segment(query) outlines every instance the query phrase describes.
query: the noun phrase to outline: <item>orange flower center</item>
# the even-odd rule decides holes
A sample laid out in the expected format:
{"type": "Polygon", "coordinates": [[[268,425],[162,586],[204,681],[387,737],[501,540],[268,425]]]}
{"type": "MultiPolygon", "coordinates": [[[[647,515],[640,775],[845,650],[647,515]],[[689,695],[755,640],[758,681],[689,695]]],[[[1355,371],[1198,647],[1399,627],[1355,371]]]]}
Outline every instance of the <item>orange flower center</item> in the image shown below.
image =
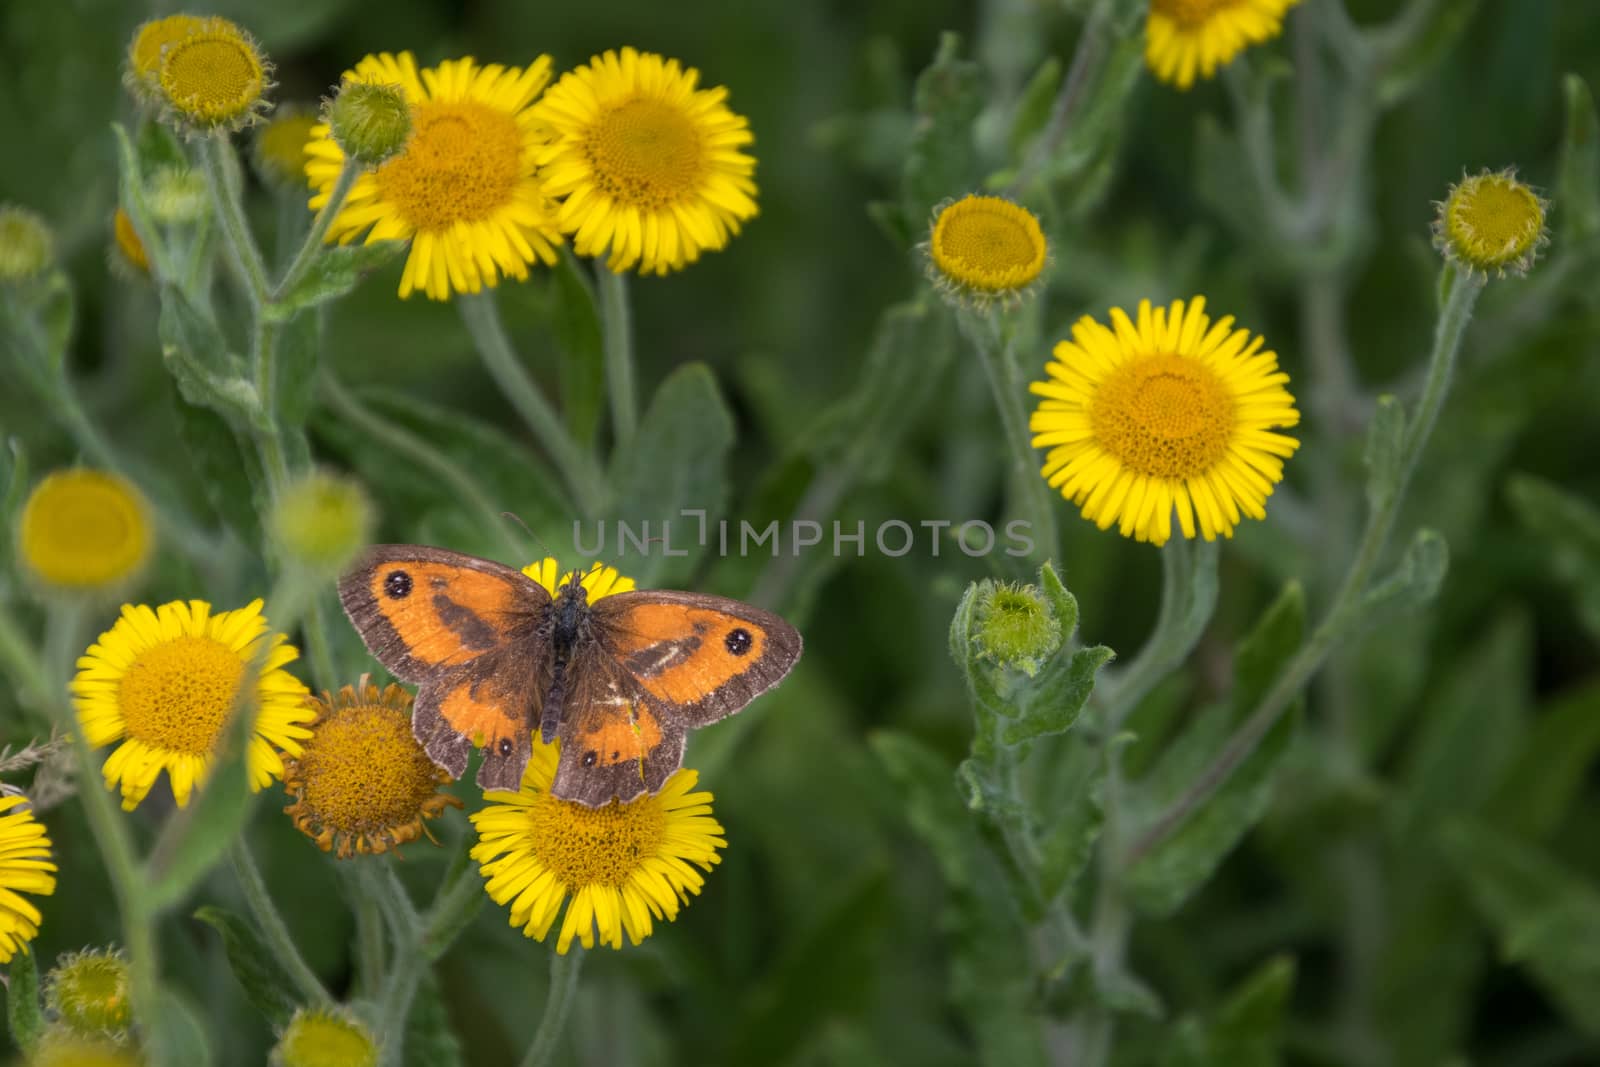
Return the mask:
{"type": "Polygon", "coordinates": [[[1179,479],[1197,476],[1213,468],[1226,455],[1235,421],[1233,398],[1217,375],[1196,360],[1177,355],[1153,355],[1139,358],[1117,369],[1100,384],[1092,399],[1089,413],[1093,433],[1104,449],[1136,473],[1155,478],[1179,479]]]}
{"type": "Polygon", "coordinates": [[[681,109],[654,99],[632,99],[607,109],[591,127],[582,146],[600,190],[615,201],[647,209],[663,208],[692,195],[699,186],[705,163],[700,137],[693,122],[681,109]]]}
{"type": "Polygon", "coordinates": [[[322,825],[352,834],[376,832],[416,822],[422,815],[425,802],[437,792],[436,769],[413,737],[410,719],[403,712],[382,705],[368,704],[344,708],[315,726],[313,739],[305,744],[296,776],[304,782],[303,800],[322,825]]]}
{"type": "Polygon", "coordinates": [[[534,854],[566,886],[604,885],[621,888],[649,857],[659,854],[666,826],[666,813],[658,799],[646,797],[624,805],[614,802],[595,810],[545,794],[529,808],[529,839],[534,854]]]}
{"type": "Polygon", "coordinates": [[[210,637],[184,635],[161,643],[140,653],[127,669],[120,683],[119,700],[128,735],[153,747],[195,755],[210,754],[231,709],[246,665],[238,653],[210,637]]]}
{"type": "Polygon", "coordinates": [[[522,172],[522,136],[512,115],[475,101],[423,102],[413,107],[413,136],[403,153],[383,165],[375,174],[383,199],[396,205],[400,215],[418,231],[440,231],[458,222],[483,222],[511,203],[522,172]]]}

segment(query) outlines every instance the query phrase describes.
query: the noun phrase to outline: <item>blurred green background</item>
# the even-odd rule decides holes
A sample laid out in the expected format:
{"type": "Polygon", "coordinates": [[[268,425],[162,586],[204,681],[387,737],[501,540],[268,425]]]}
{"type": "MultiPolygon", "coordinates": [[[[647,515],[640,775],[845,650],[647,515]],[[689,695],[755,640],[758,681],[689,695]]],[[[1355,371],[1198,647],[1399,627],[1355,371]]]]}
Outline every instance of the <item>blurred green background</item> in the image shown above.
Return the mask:
{"type": "MultiPolygon", "coordinates": [[[[1590,507],[1600,498],[1600,306],[1596,252],[1561,248],[1560,238],[1529,279],[1492,283],[1467,338],[1458,380],[1395,537],[1425,522],[1449,540],[1452,569],[1436,603],[1385,623],[1329,664],[1265,820],[1183,910],[1137,929],[1131,963],[1164,1003],[1163,1018],[1127,1017],[1117,1062],[1155,1062],[1172,1053],[1176,1019],[1210,1017],[1239,980],[1276,955],[1297,961],[1282,1041],[1263,1056],[1211,1063],[1600,1063],[1600,935],[1552,979],[1525,925],[1573,905],[1542,875],[1502,901],[1506,880],[1439,843],[1448,820],[1475,815],[1587,881],[1582,907],[1596,908],[1600,673],[1594,617],[1600,550],[1507,490],[1519,474],[1547,480],[1590,507]],[[1328,763],[1319,711],[1349,715],[1364,771],[1353,779],[1328,763]],[[1555,811],[1538,789],[1554,775],[1566,784],[1555,811]]],[[[979,1057],[972,1007],[952,987],[1025,962],[1025,943],[959,944],[939,869],[867,739],[885,729],[911,734],[956,764],[973,725],[946,647],[948,619],[967,582],[990,574],[1024,577],[1011,560],[928,555],[925,537],[907,558],[806,559],[777,604],[805,631],[807,656],[783,688],[690,744],[730,843],[701,898],[638,949],[590,954],[565,1062],[592,1064],[963,1064],[979,1057]]],[[[604,4],[289,1],[209,5],[254,32],[277,66],[275,100],[314,102],[364,53],[412,49],[424,63],[465,54],[515,65],[549,52],[559,72],[622,43],[675,55],[730,92],[754,129],[761,216],[728,247],[678,275],[633,284],[641,397],[689,360],[708,363],[736,422],[726,515],[757,520],[789,515],[816,469],[816,416],[856,390],[882,309],[923,289],[919,264],[866,207],[897,195],[914,79],[950,30],[983,66],[991,104],[976,126],[980,143],[1002,143],[1009,109],[1042,61],[1071,58],[1087,3],[991,2],[604,4]]],[[[1214,82],[1183,95],[1142,77],[1116,121],[1105,187],[1078,211],[1045,212],[1055,265],[1037,317],[1043,344],[1021,356],[1030,377],[1076,316],[1201,292],[1275,347],[1308,420],[1266,523],[1248,523],[1224,549],[1220,607],[1185,674],[1161,696],[1178,717],[1225,689],[1232,643],[1289,577],[1305,581],[1314,617],[1343,568],[1343,533],[1360,503],[1360,434],[1319,422],[1305,347],[1304,279],[1238,222],[1248,190],[1204,181],[1205,132],[1232,126],[1228,95],[1214,82]],[[1319,514],[1321,476],[1346,485],[1342,515],[1319,514]]],[[[1341,262],[1342,317],[1366,412],[1379,390],[1413,398],[1432,329],[1438,261],[1427,236],[1434,202],[1465,172],[1513,165],[1536,187],[1554,186],[1564,124],[1562,75],[1600,73],[1600,9],[1586,0],[1446,3],[1460,22],[1420,64],[1416,89],[1382,117],[1341,262]]],[[[33,207],[55,227],[79,300],[71,359],[87,403],[115,445],[167,474],[203,512],[206,478],[185,455],[158,355],[154,293],[105,267],[117,182],[109,123],[134,114],[118,82],[128,35],[158,8],[100,0],[14,1],[0,9],[0,199],[33,207]]],[[[452,447],[473,426],[513,442],[481,476],[559,552],[570,552],[570,524],[543,501],[536,449],[483,370],[452,306],[395,299],[396,265],[331,310],[322,353],[346,386],[386,390],[382,410],[452,447]]],[[[914,417],[825,519],[1005,519],[1004,448],[981,368],[944,332],[924,352],[899,351],[914,417]]],[[[430,997],[447,1012],[469,1064],[503,1065],[521,1054],[546,981],[548,948],[522,938],[492,904],[440,965],[430,997]]],[[[1082,606],[1081,636],[1130,657],[1153,622],[1161,574],[1156,551],[1096,530],[1061,501],[1058,567],[1082,606]]],[[[337,989],[349,968],[350,919],[330,863],[280,817],[271,794],[251,829],[271,884],[313,966],[337,989]]],[[[380,537],[496,554],[457,506],[321,412],[310,427],[318,456],[369,481],[383,515],[380,537]]],[[[271,1038],[229,974],[212,930],[179,915],[164,925],[165,962],[208,1018],[221,1063],[257,1063],[271,1038]]],[[[41,959],[117,938],[115,911],[76,804],[48,813],[63,872],[36,948],[41,959]]],[[[560,396],[550,283],[503,285],[500,300],[526,363],[560,396]]],[[[24,442],[36,472],[74,461],[72,442],[20,391],[0,388],[0,428],[24,442]]],[[[159,566],[137,599],[203,596],[230,607],[262,592],[260,563],[243,565],[230,588],[198,588],[182,565],[159,566]]],[[[702,559],[649,577],[736,596],[750,595],[759,566],[702,559]]],[[[445,852],[408,847],[401,873],[429,893],[445,852]]],[[[1024,1006],[1051,1044],[1072,1004],[1041,995],[1024,1006]]],[[[1358,24],[1388,18],[1399,5],[1372,0],[1348,5],[1358,24]]],[[[198,897],[239,907],[229,877],[217,872],[198,897]]],[[[337,619],[342,662],[366,670],[356,637],[337,619]]],[[[1296,57],[1295,11],[1286,37],[1251,57],[1296,57]]],[[[452,813],[440,835],[450,844],[468,825],[452,813]]],[[[256,189],[261,233],[270,233],[271,205],[256,189]]],[[[153,802],[135,816],[149,833],[162,814],[153,802]]]]}

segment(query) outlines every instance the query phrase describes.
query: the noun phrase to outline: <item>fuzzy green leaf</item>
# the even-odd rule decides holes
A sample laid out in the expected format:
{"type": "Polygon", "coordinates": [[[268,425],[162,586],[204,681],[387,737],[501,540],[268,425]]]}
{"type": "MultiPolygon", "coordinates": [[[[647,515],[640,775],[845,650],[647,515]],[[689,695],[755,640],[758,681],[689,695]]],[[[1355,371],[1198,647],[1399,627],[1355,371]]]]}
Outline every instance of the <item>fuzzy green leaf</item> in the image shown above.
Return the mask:
{"type": "Polygon", "coordinates": [[[1497,933],[1502,958],[1527,970],[1576,1028],[1593,1038],[1600,1037],[1600,891],[1541,850],[1474,823],[1463,822],[1451,827],[1442,839],[1446,853],[1485,922],[1497,933]]]}
{"type": "Polygon", "coordinates": [[[284,325],[277,342],[276,376],[277,418],[281,427],[302,428],[310,414],[315,398],[322,337],[321,316],[313,312],[307,312],[292,319],[284,325]]]}
{"type": "Polygon", "coordinates": [[[1019,99],[1013,116],[1009,138],[1009,146],[1013,155],[1021,155],[1028,145],[1044,128],[1049,119],[1064,73],[1064,66],[1058,57],[1050,55],[1038,67],[1019,99]]]}
{"type": "Polygon", "coordinates": [[[7,1022],[12,1041],[24,1051],[31,1050],[45,1026],[40,1001],[39,979],[35,957],[32,951],[25,946],[13,956],[8,966],[5,981],[7,1022]]]}
{"type": "Polygon", "coordinates": [[[1305,632],[1306,610],[1304,591],[1298,581],[1290,581],[1251,632],[1241,643],[1235,657],[1233,687],[1230,700],[1234,723],[1242,722],[1253,711],[1284,667],[1300,648],[1305,632]]]}
{"type": "Polygon", "coordinates": [[[1600,235],[1600,122],[1597,118],[1593,94],[1584,79],[1575,73],[1568,73],[1563,79],[1565,118],[1559,168],[1554,198],[1563,243],[1575,245],[1600,235]]]}
{"type": "Polygon", "coordinates": [[[1106,646],[1093,646],[1068,654],[1064,650],[1054,658],[1028,687],[1018,717],[1002,727],[1001,738],[1007,745],[1018,745],[1052,734],[1063,733],[1074,725],[1093,691],[1099,670],[1116,655],[1106,646]]]}
{"type": "Polygon", "coordinates": [[[1375,509],[1384,505],[1398,490],[1401,473],[1406,422],[1403,406],[1395,396],[1386,394],[1378,397],[1376,410],[1368,430],[1364,458],[1368,473],[1366,493],[1369,506],[1375,509]]]}
{"type": "Polygon", "coordinates": [[[959,197],[977,188],[981,177],[972,128],[984,102],[984,78],[981,64],[959,57],[962,42],[958,34],[944,33],[933,62],[917,79],[914,95],[915,126],[903,173],[901,209],[912,235],[922,233],[934,207],[945,199],[959,197]]]}
{"type": "Polygon", "coordinates": [[[465,1062],[460,1042],[452,1029],[442,990],[432,966],[422,966],[406,1027],[403,1054],[404,1067],[460,1067],[465,1062]]]}
{"type": "Polygon", "coordinates": [[[228,348],[228,342],[214,321],[192,305],[177,286],[163,285],[161,291],[161,309],[158,327],[164,361],[187,402],[211,408],[242,428],[260,421],[259,399],[253,386],[246,379],[243,363],[228,348]]]}
{"type": "Polygon", "coordinates": [[[341,245],[324,248],[292,288],[263,308],[264,318],[286,320],[300,312],[339,298],[352,291],[363,278],[385,266],[408,248],[408,242],[399,240],[385,240],[368,243],[341,245]]]}
{"type": "Polygon", "coordinates": [[[592,287],[571,256],[564,253],[552,269],[546,310],[560,354],[560,382],[563,418],[575,440],[583,447],[592,447],[596,436],[606,398],[602,326],[592,287]]]}
{"type": "Polygon", "coordinates": [[[1549,836],[1577,799],[1600,752],[1600,684],[1590,684],[1556,700],[1540,710],[1484,811],[1499,829],[1525,840],[1536,841],[1549,836]]]}
{"type": "Polygon", "coordinates": [[[1391,613],[1413,610],[1432,601],[1437,594],[1448,569],[1449,557],[1448,546],[1443,537],[1435,530],[1423,528],[1416,533],[1397,566],[1388,576],[1372,585],[1360,599],[1361,624],[1370,626],[1391,613]]]}
{"type": "Polygon", "coordinates": [[[869,745],[903,795],[908,818],[912,828],[932,850],[945,882],[955,888],[973,885],[975,854],[979,846],[972,822],[951,785],[952,768],[938,753],[910,735],[884,730],[871,735],[869,745]]]}
{"type": "Polygon", "coordinates": [[[613,458],[611,480],[615,493],[617,519],[637,532],[648,522],[658,536],[663,522],[671,521],[673,531],[684,531],[669,545],[655,545],[648,554],[628,564],[629,573],[644,587],[659,585],[668,563],[665,552],[670,549],[674,556],[686,554],[671,573],[681,576],[687,573],[688,562],[703,551],[689,532],[697,526],[679,515],[683,509],[704,509],[708,524],[724,510],[727,496],[727,461],[734,442],[734,424],[712,372],[704,364],[692,363],[678,368],[658,389],[631,440],[613,458]]]}
{"type": "Polygon", "coordinates": [[[1580,618],[1593,636],[1600,640],[1600,510],[1588,501],[1552,483],[1527,475],[1515,475],[1509,482],[1508,497],[1520,520],[1549,547],[1557,574],[1573,588],[1580,618]]]}
{"type": "Polygon", "coordinates": [[[1273,1067],[1280,1062],[1283,1020],[1294,983],[1296,967],[1292,957],[1274,957],[1249,975],[1231,994],[1213,1017],[1204,1021],[1190,1016],[1178,1024],[1160,1067],[1273,1067]]]}
{"type": "Polygon", "coordinates": [[[152,907],[164,907],[180,901],[242,835],[252,808],[247,755],[253,732],[253,716],[236,706],[219,745],[219,752],[205,781],[188,806],[169,818],[152,852],[149,863],[148,899],[152,907]]]}
{"type": "Polygon", "coordinates": [[[267,507],[266,483],[255,448],[242,446],[238,436],[227,420],[210,408],[196,405],[184,399],[181,389],[175,381],[169,388],[176,426],[197,483],[217,516],[230,527],[245,545],[257,547],[263,543],[260,517],[267,507]]]}
{"type": "Polygon", "coordinates": [[[180,1065],[184,1067],[209,1067],[214,1061],[213,1049],[201,1019],[187,998],[172,987],[163,985],[156,990],[146,1047],[149,1063],[180,1065]]]}
{"type": "Polygon", "coordinates": [[[253,1006],[276,1028],[286,1025],[299,1005],[293,994],[296,985],[279,964],[253,924],[223,908],[207,905],[196,910],[193,917],[215,929],[222,939],[224,951],[234,975],[253,1006]]]}
{"type": "Polygon", "coordinates": [[[1096,749],[1086,744],[1070,748],[1055,770],[1060,777],[1060,788],[1030,804],[1033,825],[1038,827],[1039,873],[1041,895],[1048,901],[1055,899],[1075,884],[1090,862],[1104,822],[1102,791],[1105,766],[1096,749]]]}
{"type": "Polygon", "coordinates": [[[1440,0],[1418,9],[1422,12],[1422,19],[1408,18],[1409,12],[1403,12],[1396,21],[1403,24],[1403,33],[1393,34],[1381,39],[1380,70],[1376,86],[1376,97],[1382,106],[1389,107],[1406,97],[1422,80],[1439,60],[1449,52],[1470,22],[1478,7],[1478,0],[1440,0]]]}

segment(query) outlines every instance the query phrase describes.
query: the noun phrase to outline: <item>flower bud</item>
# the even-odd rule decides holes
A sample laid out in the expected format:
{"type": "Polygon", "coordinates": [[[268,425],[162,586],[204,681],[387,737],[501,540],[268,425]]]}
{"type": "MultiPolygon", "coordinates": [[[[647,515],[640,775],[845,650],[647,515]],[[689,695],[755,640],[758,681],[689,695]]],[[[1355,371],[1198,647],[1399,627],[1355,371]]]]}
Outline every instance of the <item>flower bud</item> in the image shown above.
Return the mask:
{"type": "Polygon", "coordinates": [[[0,286],[28,281],[44,273],[54,263],[54,242],[51,230],[42,218],[31,210],[15,205],[0,205],[0,286]]]}
{"type": "Polygon", "coordinates": [[[1033,678],[1042,664],[1060,649],[1063,638],[1060,623],[1046,599],[1036,586],[986,582],[980,586],[975,607],[975,634],[983,655],[1007,669],[1018,670],[1033,678]]]}
{"type": "Polygon", "coordinates": [[[373,520],[372,508],[362,487],[351,479],[325,472],[316,472],[287,487],[276,503],[271,516],[271,529],[276,542],[287,558],[314,572],[337,573],[368,543],[373,520]]]}
{"type": "Polygon", "coordinates": [[[325,116],[335,141],[347,156],[367,166],[377,166],[400,152],[408,142],[412,129],[410,106],[401,86],[347,80],[326,107],[325,116]]]}

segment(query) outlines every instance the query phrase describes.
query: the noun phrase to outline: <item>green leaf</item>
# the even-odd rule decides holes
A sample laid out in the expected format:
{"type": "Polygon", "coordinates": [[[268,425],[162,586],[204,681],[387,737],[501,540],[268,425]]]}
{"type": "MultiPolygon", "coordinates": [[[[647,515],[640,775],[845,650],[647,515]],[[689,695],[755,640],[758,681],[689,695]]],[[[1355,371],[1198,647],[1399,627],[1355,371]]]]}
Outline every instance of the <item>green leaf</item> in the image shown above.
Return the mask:
{"type": "Polygon", "coordinates": [[[943,35],[933,62],[917,79],[914,92],[915,125],[903,172],[901,211],[912,234],[922,233],[935,206],[946,199],[959,197],[977,188],[981,178],[972,127],[984,103],[984,79],[981,64],[958,58],[961,47],[960,36],[948,32],[943,35]]]}
{"type": "Polygon", "coordinates": [[[1406,422],[1403,406],[1395,396],[1386,394],[1378,397],[1376,409],[1368,431],[1364,459],[1368,472],[1366,493],[1369,506],[1375,509],[1382,507],[1399,489],[1406,422]]]}
{"type": "Polygon", "coordinates": [[[283,327],[277,339],[276,376],[277,419],[282,427],[303,427],[309,417],[315,398],[322,336],[321,317],[315,313],[306,313],[290,319],[283,327]]]}
{"type": "Polygon", "coordinates": [[[461,1067],[464,1061],[461,1045],[451,1026],[442,991],[432,966],[425,966],[420,969],[418,983],[407,1020],[403,1051],[403,1061],[406,1067],[461,1067]]]}
{"type": "Polygon", "coordinates": [[[985,659],[985,654],[976,636],[976,606],[991,582],[986,580],[968,586],[953,615],[949,633],[950,652],[966,684],[967,692],[978,719],[978,727],[973,744],[974,755],[985,761],[993,759],[992,738],[996,719],[1012,717],[1017,711],[997,686],[997,673],[985,659]]]}
{"type": "Polygon", "coordinates": [[[971,819],[951,785],[952,768],[938,753],[910,735],[892,731],[880,731],[869,737],[869,745],[903,795],[910,824],[924,842],[930,846],[946,883],[955,888],[973,885],[974,854],[979,846],[971,819]]]}
{"type": "Polygon", "coordinates": [[[158,326],[164,362],[187,402],[212,408],[240,427],[252,425],[262,417],[258,395],[247,379],[243,362],[228,350],[227,340],[213,320],[194,307],[176,286],[163,285],[161,289],[161,309],[158,326]]]}
{"type": "Polygon", "coordinates": [[[1526,969],[1577,1029],[1593,1038],[1600,1037],[1600,891],[1541,850],[1480,825],[1464,821],[1449,828],[1443,837],[1446,854],[1468,891],[1477,911],[1497,935],[1503,959],[1526,969]]]}
{"type": "Polygon", "coordinates": [[[156,991],[146,1046],[149,1063],[161,1065],[181,1065],[185,1067],[210,1067],[214,1060],[211,1044],[199,1016],[184,995],[167,986],[161,986],[156,991]]]}
{"type": "Polygon", "coordinates": [[[385,240],[359,244],[338,245],[323,248],[311,265],[289,290],[263,308],[263,317],[269,320],[288,320],[300,312],[341,297],[353,290],[362,279],[385,266],[407,249],[409,242],[401,240],[385,240]]]}
{"type": "Polygon", "coordinates": [[[195,910],[193,917],[215,929],[222,939],[224,951],[234,975],[252,1005],[276,1028],[286,1025],[299,1005],[294,993],[296,987],[292,979],[277,963],[277,958],[268,948],[253,924],[221,907],[208,905],[195,910]]]}
{"type": "Polygon", "coordinates": [[[141,123],[133,144],[134,154],[138,164],[138,173],[146,178],[165,167],[188,167],[189,161],[182,144],[166,123],[152,118],[141,123]]]}
{"type": "Polygon", "coordinates": [[[1021,155],[1033,139],[1045,128],[1053,109],[1053,105],[1064,74],[1063,64],[1058,57],[1051,55],[1038,67],[1019,99],[1013,116],[1009,139],[1010,152],[1015,156],[1021,155]]]}
{"type": "Polygon", "coordinates": [[[1600,123],[1597,119],[1594,98],[1586,82],[1576,73],[1567,73],[1563,79],[1565,118],[1559,167],[1554,198],[1563,242],[1575,245],[1600,235],[1600,123]]]}
{"type": "Polygon", "coordinates": [[[1600,683],[1592,683],[1541,708],[1484,811],[1498,829],[1525,840],[1536,841],[1549,837],[1580,794],[1600,749],[1600,683]]]}
{"type": "Polygon", "coordinates": [[[1435,3],[1420,6],[1422,19],[1413,18],[1409,9],[1397,17],[1398,30],[1392,29],[1379,39],[1380,50],[1376,88],[1376,97],[1382,107],[1390,107],[1407,96],[1454,45],[1476,12],[1479,0],[1439,0],[1435,3]]]}
{"type": "Polygon", "coordinates": [[[45,1025],[40,1003],[39,984],[36,961],[33,952],[25,946],[13,956],[8,966],[5,985],[8,1030],[14,1043],[22,1050],[30,1051],[36,1043],[45,1025]]]}
{"type": "Polygon", "coordinates": [[[1449,557],[1448,546],[1443,537],[1435,530],[1424,528],[1417,531],[1394,571],[1368,588],[1361,598],[1358,609],[1362,625],[1371,626],[1392,613],[1413,610],[1432,601],[1437,594],[1448,569],[1449,557]]]}
{"type": "Polygon", "coordinates": [[[1031,821],[1039,830],[1039,874],[1041,894],[1046,901],[1053,901],[1075,884],[1090,862],[1104,822],[1102,790],[1105,766],[1096,749],[1086,745],[1075,745],[1052,771],[1060,776],[1061,786],[1048,798],[1043,796],[1029,804],[1031,821]],[[1068,798],[1063,803],[1057,797],[1068,798]]]}
{"type": "Polygon", "coordinates": [[[1280,1062],[1283,1020],[1294,984],[1296,968],[1293,958],[1281,956],[1269,960],[1241,982],[1210,1020],[1188,1017],[1179,1024],[1161,1062],[1161,1067],[1273,1067],[1280,1062]]]}
{"type": "Polygon", "coordinates": [[[1111,649],[1104,646],[1093,646],[1068,654],[1064,652],[1055,656],[1029,687],[1018,717],[1002,726],[1001,738],[1007,745],[1018,745],[1052,734],[1062,733],[1074,725],[1093,691],[1098,671],[1116,655],[1111,649]]]}
{"type": "Polygon", "coordinates": [[[230,527],[245,545],[258,548],[263,544],[260,516],[266,512],[267,490],[259,456],[253,447],[243,445],[229,422],[211,408],[194,405],[185,400],[176,381],[170,387],[172,407],[179,435],[195,478],[215,514],[230,527]]]}
{"type": "MultiPolygon", "coordinates": [[[[1217,790],[1134,862],[1126,875],[1130,895],[1138,908],[1156,917],[1170,914],[1211,877],[1218,866],[1267,810],[1274,773],[1298,725],[1298,698],[1217,790]]],[[[1149,829],[1219,757],[1238,725],[1248,718],[1274,680],[1302,645],[1305,620],[1304,594],[1297,582],[1290,582],[1239,647],[1235,662],[1235,682],[1229,706],[1206,710],[1166,751],[1147,777],[1135,786],[1130,805],[1141,833],[1149,829]]]]}
{"type": "Polygon", "coordinates": [[[1527,475],[1514,475],[1507,484],[1509,499],[1520,520],[1549,547],[1556,573],[1574,589],[1580,618],[1592,636],[1600,640],[1600,510],[1588,501],[1552,483],[1527,475]]]}
{"type": "MultiPolygon", "coordinates": [[[[676,545],[660,546],[627,568],[642,587],[656,586],[667,563],[666,548],[694,559],[702,550],[686,533],[695,526],[679,516],[683,509],[705,509],[708,524],[725,509],[727,493],[727,461],[734,442],[734,423],[710,369],[703,364],[691,362],[672,373],[658,389],[635,434],[613,459],[611,476],[618,522],[626,522],[637,532],[647,521],[659,532],[661,522],[676,520],[673,527],[686,532],[676,545]]],[[[672,573],[687,574],[687,562],[672,573]]]]}

